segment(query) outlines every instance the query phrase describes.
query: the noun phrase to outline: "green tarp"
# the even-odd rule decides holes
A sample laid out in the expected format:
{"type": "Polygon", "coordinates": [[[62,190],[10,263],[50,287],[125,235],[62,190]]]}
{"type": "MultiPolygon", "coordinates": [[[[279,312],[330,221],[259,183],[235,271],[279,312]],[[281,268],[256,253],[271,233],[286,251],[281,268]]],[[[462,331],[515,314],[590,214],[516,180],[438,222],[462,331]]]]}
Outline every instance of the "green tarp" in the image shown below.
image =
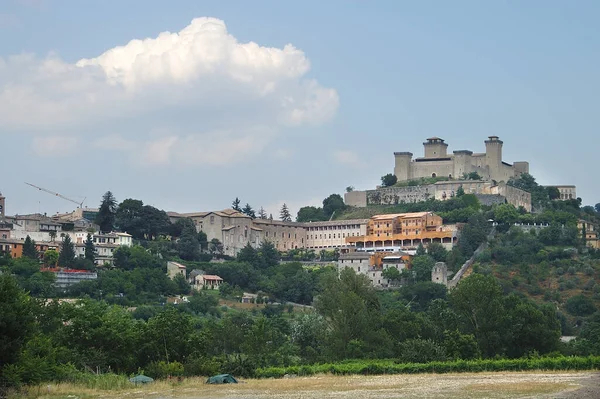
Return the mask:
{"type": "Polygon", "coordinates": [[[221,384],[234,383],[238,383],[238,382],[232,375],[228,374],[223,374],[214,376],[208,378],[206,382],[208,384],[221,384]]]}
{"type": "Polygon", "coordinates": [[[142,375],[138,375],[138,376],[131,378],[130,381],[137,384],[142,384],[149,383],[155,381],[150,377],[149,377],[142,375]]]}

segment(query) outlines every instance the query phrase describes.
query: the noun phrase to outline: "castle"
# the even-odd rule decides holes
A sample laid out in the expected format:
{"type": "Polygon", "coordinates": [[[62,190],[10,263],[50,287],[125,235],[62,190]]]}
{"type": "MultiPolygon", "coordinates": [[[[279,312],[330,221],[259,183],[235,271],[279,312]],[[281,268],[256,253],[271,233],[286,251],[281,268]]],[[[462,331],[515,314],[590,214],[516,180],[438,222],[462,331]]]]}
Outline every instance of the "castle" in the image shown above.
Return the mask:
{"type": "Polygon", "coordinates": [[[502,152],[503,142],[496,136],[490,136],[485,142],[486,149],[485,153],[474,153],[468,150],[457,150],[450,154],[446,153],[448,145],[443,139],[436,137],[428,138],[424,145],[424,157],[413,159],[412,152],[394,152],[395,164],[394,173],[399,181],[404,181],[422,178],[441,177],[446,177],[454,179],[461,179],[464,174],[476,172],[485,180],[502,181],[507,182],[510,178],[517,177],[523,173],[529,173],[529,162],[515,162],[511,164],[502,161],[502,152]]]}

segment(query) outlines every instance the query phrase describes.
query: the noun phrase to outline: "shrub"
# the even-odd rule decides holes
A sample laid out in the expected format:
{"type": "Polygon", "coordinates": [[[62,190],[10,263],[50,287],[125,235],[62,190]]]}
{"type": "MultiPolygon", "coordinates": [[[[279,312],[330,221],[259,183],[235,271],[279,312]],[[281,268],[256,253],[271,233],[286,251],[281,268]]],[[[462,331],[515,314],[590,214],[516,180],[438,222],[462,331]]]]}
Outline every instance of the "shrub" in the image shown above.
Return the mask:
{"type": "Polygon", "coordinates": [[[576,272],[576,270],[574,266],[570,266],[568,269],[568,273],[572,275],[574,275],[576,272]]]}
{"type": "Polygon", "coordinates": [[[431,340],[417,339],[409,339],[401,344],[400,354],[400,358],[403,362],[420,363],[424,363],[434,361],[442,361],[447,359],[447,355],[444,347],[441,346],[431,340]]]}
{"type": "Polygon", "coordinates": [[[556,267],[555,274],[559,276],[560,276],[564,274],[564,269],[562,267],[558,267],[557,269],[556,267]]]}
{"type": "Polygon", "coordinates": [[[148,375],[154,378],[165,378],[169,376],[182,376],[184,373],[184,367],[181,363],[177,362],[170,362],[161,361],[157,362],[152,362],[146,367],[146,371],[148,375]]]}

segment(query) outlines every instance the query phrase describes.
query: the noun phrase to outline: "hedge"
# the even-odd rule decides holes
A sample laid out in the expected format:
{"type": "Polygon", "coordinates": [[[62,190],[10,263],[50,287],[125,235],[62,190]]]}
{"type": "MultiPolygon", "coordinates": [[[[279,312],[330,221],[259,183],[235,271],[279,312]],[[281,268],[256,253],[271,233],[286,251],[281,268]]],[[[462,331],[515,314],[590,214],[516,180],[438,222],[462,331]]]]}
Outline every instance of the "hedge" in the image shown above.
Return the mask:
{"type": "Polygon", "coordinates": [[[351,375],[413,374],[422,373],[449,373],[472,372],[517,371],[540,370],[591,370],[600,369],[600,356],[578,357],[562,357],[525,358],[513,359],[460,360],[441,362],[417,363],[396,363],[392,361],[362,361],[283,367],[272,367],[255,369],[255,378],[281,378],[287,374],[292,374],[302,376],[308,376],[318,374],[351,375]]]}

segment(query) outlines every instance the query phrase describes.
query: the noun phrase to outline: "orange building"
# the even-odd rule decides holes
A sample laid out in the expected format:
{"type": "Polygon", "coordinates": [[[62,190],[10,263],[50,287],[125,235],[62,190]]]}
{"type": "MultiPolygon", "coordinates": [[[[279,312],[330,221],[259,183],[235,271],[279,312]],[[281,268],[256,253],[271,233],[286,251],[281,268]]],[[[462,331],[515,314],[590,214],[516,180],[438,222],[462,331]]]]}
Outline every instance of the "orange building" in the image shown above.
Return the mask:
{"type": "MultiPolygon", "coordinates": [[[[0,252],[4,252],[9,254],[13,258],[19,258],[23,256],[23,252],[24,240],[12,239],[0,239],[0,252]]],[[[55,249],[58,253],[60,250],[60,244],[56,242],[36,242],[36,248],[42,258],[45,252],[50,249],[55,249]]]]}
{"type": "Polygon", "coordinates": [[[346,237],[346,243],[354,245],[358,248],[371,248],[378,251],[390,251],[401,249],[406,250],[415,249],[421,244],[425,246],[433,242],[437,242],[446,246],[453,246],[457,240],[457,234],[455,226],[444,226],[441,217],[431,212],[410,213],[379,215],[373,216],[368,223],[366,236],[346,237]]]}

